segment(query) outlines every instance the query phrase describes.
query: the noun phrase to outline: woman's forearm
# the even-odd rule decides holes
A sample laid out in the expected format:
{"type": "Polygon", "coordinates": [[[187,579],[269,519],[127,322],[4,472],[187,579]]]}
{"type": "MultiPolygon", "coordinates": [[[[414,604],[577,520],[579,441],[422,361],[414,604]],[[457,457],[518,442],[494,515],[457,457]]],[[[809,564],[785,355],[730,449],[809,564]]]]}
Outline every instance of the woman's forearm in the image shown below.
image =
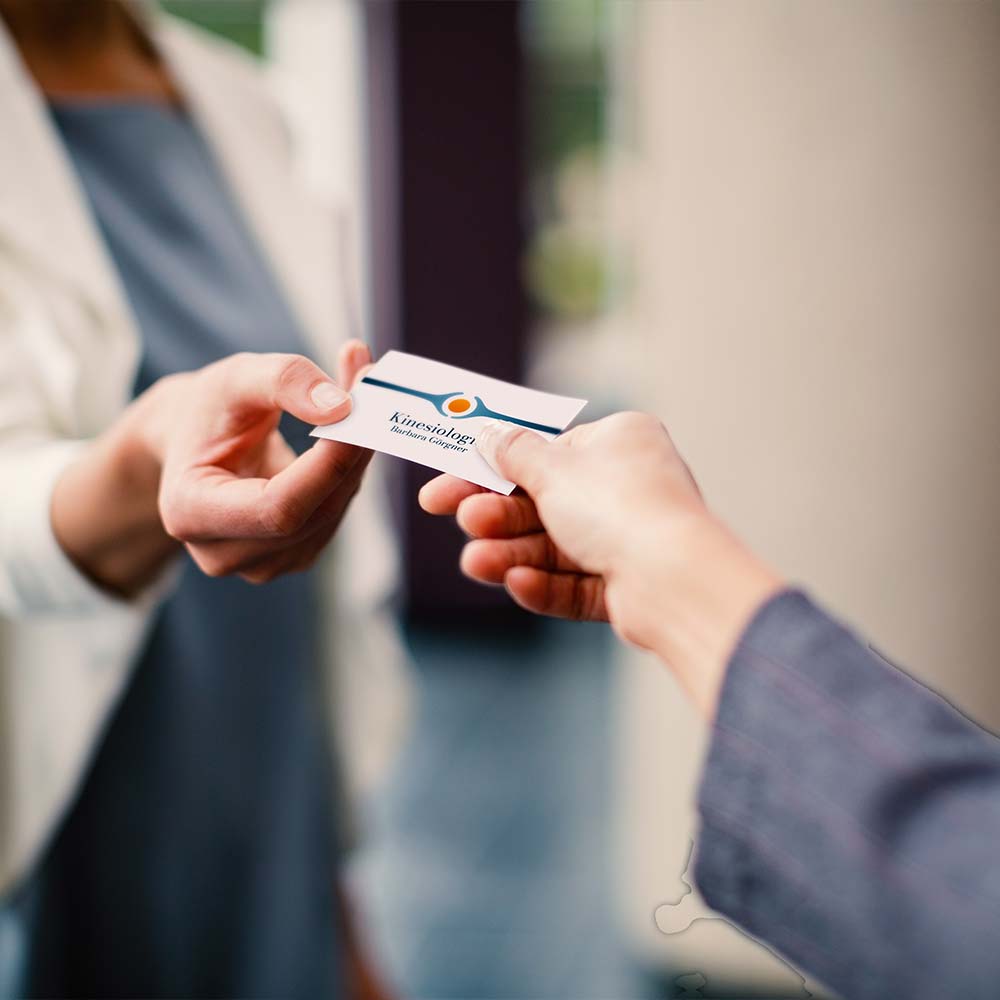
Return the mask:
{"type": "Polygon", "coordinates": [[[61,547],[82,573],[100,587],[121,597],[132,597],[153,581],[179,546],[164,530],[156,504],[161,467],[138,431],[144,403],[137,400],[110,429],[96,439],[80,458],[66,469],[58,481],[52,496],[51,515],[53,530],[61,547]]]}

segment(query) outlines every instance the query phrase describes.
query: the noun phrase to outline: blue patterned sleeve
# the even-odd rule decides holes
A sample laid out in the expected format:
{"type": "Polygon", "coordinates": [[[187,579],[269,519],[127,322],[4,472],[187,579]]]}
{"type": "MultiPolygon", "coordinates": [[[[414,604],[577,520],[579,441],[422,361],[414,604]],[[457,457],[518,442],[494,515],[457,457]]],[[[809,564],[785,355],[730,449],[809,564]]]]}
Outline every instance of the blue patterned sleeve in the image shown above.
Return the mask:
{"type": "Polygon", "coordinates": [[[938,696],[886,662],[865,643],[799,593],[786,590],[760,609],[731,658],[699,794],[701,823],[695,877],[706,902],[849,999],[1000,997],[1000,740],[974,724],[938,696]]]}

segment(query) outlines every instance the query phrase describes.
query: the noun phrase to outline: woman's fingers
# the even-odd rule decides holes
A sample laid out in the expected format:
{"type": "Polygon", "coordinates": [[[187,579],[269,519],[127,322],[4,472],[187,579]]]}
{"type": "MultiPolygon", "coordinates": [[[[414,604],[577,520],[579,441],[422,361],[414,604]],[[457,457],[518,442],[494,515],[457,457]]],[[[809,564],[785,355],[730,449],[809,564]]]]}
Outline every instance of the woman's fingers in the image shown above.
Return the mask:
{"type": "Polygon", "coordinates": [[[350,395],[312,361],[300,355],[284,354],[246,354],[232,355],[208,368],[219,381],[218,408],[238,417],[244,413],[250,416],[277,410],[285,411],[305,422],[315,424],[329,424],[343,419],[351,410],[350,395]]]}
{"type": "Polygon", "coordinates": [[[358,488],[371,453],[364,452],[358,464],[296,533],[280,538],[238,538],[226,537],[189,543],[187,547],[199,568],[212,577],[238,575],[251,582],[265,582],[285,572],[294,572],[309,567],[332,537],[358,488]]]}
{"type": "Polygon", "coordinates": [[[371,366],[372,359],[370,350],[364,343],[356,339],[352,339],[343,345],[338,354],[338,379],[340,385],[350,392],[356,383],[371,366]]]}
{"type": "Polygon", "coordinates": [[[371,457],[371,453],[355,446],[319,438],[314,445],[296,459],[291,465],[267,482],[264,491],[264,518],[278,536],[290,535],[301,529],[322,504],[337,492],[343,483],[355,480],[359,465],[363,468],[371,457]]]}
{"type": "Polygon", "coordinates": [[[555,572],[580,572],[580,567],[562,554],[554,545],[547,533],[540,532],[511,539],[484,539],[474,540],[466,544],[461,555],[460,566],[466,575],[480,582],[492,584],[503,584],[507,571],[516,566],[528,566],[555,572]]]}
{"type": "Polygon", "coordinates": [[[555,573],[533,567],[519,566],[509,570],[504,579],[506,590],[518,604],[533,613],[576,620],[609,621],[604,595],[604,583],[602,578],[597,576],[567,573],[555,573]]]}
{"type": "Polygon", "coordinates": [[[295,545],[270,552],[253,561],[249,561],[234,572],[247,582],[258,585],[263,584],[287,574],[307,571],[315,564],[336,531],[336,524],[328,524],[314,530],[295,545]]]}
{"type": "Polygon", "coordinates": [[[274,429],[269,435],[264,445],[264,453],[261,463],[260,472],[261,478],[271,478],[288,467],[296,459],[296,454],[278,429],[274,429]]]}
{"type": "Polygon", "coordinates": [[[544,530],[536,508],[529,497],[519,492],[508,496],[487,492],[469,496],[460,503],[456,516],[457,523],[469,535],[475,538],[508,538],[544,530]]]}
{"type": "MultiPolygon", "coordinates": [[[[186,544],[200,567],[212,577],[239,573],[262,580],[306,565],[325,544],[357,489],[372,452],[339,442],[319,440],[297,458],[274,426],[282,410],[310,423],[328,424],[344,418],[351,410],[350,396],[315,364],[303,356],[241,354],[226,358],[192,376],[186,386],[193,398],[165,448],[159,495],[160,518],[167,533],[186,544]]],[[[371,361],[369,350],[359,342],[350,342],[340,351],[339,374],[344,383],[353,382],[371,361]]]]}
{"type": "Polygon", "coordinates": [[[375,452],[368,449],[359,449],[360,457],[348,474],[319,506],[307,523],[307,529],[339,524],[353,498],[360,487],[364,473],[375,452]]]}
{"type": "Polygon", "coordinates": [[[418,502],[425,512],[436,515],[454,515],[462,501],[475,494],[488,492],[483,488],[448,474],[443,474],[427,482],[421,489],[418,496],[418,502]]]}
{"type": "Polygon", "coordinates": [[[160,501],[161,516],[166,532],[181,541],[194,542],[227,538],[282,538],[293,534],[303,527],[322,502],[333,493],[359,463],[366,461],[366,450],[338,442],[319,440],[273,478],[241,478],[216,467],[194,468],[175,476],[165,475],[160,501]]]}

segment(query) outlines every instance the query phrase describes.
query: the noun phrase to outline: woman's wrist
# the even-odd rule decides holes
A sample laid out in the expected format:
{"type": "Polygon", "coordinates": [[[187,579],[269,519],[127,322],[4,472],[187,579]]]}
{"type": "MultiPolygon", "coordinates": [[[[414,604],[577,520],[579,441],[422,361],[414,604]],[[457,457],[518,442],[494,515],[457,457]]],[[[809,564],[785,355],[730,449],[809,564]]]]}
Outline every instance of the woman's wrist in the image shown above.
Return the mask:
{"type": "Polygon", "coordinates": [[[663,516],[622,563],[624,569],[609,579],[609,596],[612,613],[625,637],[653,651],[674,673],[705,718],[713,719],[728,662],[745,628],[759,608],[785,585],[780,577],[747,548],[727,527],[706,511],[663,516]]]}
{"type": "Polygon", "coordinates": [[[120,419],[98,443],[104,445],[106,466],[114,482],[131,493],[135,515],[147,522],[159,521],[157,502],[162,461],[159,449],[155,447],[149,427],[151,420],[149,401],[145,394],[127,408],[120,419]]]}
{"type": "Polygon", "coordinates": [[[128,408],[114,425],[97,438],[79,460],[65,470],[53,492],[51,514],[53,530],[60,545],[79,570],[101,588],[128,598],[152,581],[178,545],[163,529],[157,502],[161,464],[148,435],[149,405],[140,398],[128,408]]]}

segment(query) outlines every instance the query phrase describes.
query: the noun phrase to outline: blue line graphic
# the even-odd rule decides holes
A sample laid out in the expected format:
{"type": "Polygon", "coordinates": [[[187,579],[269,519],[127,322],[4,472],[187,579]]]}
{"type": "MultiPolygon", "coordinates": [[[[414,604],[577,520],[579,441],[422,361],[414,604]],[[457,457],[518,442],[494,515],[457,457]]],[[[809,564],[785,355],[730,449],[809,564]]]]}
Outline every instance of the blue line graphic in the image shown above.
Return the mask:
{"type": "Polygon", "coordinates": [[[463,392],[453,392],[441,394],[429,393],[369,376],[364,376],[361,382],[424,399],[432,403],[440,414],[454,420],[466,419],[472,417],[491,417],[542,432],[557,435],[561,433],[560,428],[537,423],[491,410],[478,395],[474,397],[476,404],[468,413],[456,414],[446,411],[445,403],[457,396],[465,396],[463,392]]]}

